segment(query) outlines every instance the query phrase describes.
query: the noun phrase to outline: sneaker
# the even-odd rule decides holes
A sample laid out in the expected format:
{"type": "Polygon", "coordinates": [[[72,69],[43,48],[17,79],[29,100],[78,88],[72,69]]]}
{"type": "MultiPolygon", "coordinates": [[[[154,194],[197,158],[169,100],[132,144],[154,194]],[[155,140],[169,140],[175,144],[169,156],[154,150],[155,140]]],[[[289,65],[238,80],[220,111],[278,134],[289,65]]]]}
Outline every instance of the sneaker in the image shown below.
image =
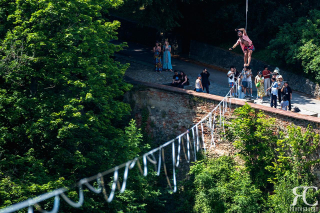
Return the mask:
{"type": "Polygon", "coordinates": [[[253,95],[251,93],[251,98],[253,98],[253,95]]]}

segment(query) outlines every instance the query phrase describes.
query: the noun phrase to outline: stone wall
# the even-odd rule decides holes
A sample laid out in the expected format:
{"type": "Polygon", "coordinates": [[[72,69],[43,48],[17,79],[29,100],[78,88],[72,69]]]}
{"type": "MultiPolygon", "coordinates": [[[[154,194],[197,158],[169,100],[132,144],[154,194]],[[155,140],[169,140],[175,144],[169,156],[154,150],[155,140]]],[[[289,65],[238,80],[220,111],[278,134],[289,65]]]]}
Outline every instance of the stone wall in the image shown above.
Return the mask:
{"type": "MultiPolygon", "coordinates": [[[[217,105],[223,98],[219,96],[191,91],[163,85],[131,81],[135,86],[131,91],[125,94],[125,102],[130,103],[132,108],[132,116],[135,117],[139,125],[141,125],[143,120],[142,116],[145,116],[145,120],[151,137],[155,143],[160,144],[172,139],[184,132],[199,121],[217,105]]],[[[310,125],[320,134],[320,118],[300,114],[251,103],[247,103],[257,111],[261,110],[270,118],[276,118],[280,130],[285,130],[287,126],[293,124],[305,128],[310,125]]],[[[242,106],[247,102],[233,98],[231,102],[233,110],[234,109],[242,106]]]]}
{"type": "MultiPolygon", "coordinates": [[[[192,91],[163,85],[134,81],[132,79],[128,81],[134,85],[134,88],[125,94],[125,102],[130,103],[132,110],[132,117],[135,117],[139,126],[144,126],[145,130],[154,143],[153,146],[158,146],[176,137],[184,132],[198,122],[212,110],[224,97],[203,93],[199,93],[192,91]]],[[[286,131],[287,126],[293,124],[299,126],[304,130],[310,124],[319,135],[320,131],[320,118],[300,114],[281,110],[265,106],[258,105],[251,103],[247,103],[257,111],[262,110],[267,116],[267,118],[275,118],[279,130],[286,131]]],[[[207,154],[211,156],[232,155],[237,152],[230,141],[217,140],[216,147],[211,147],[207,146],[208,150],[207,154]]],[[[178,180],[185,178],[189,168],[189,164],[184,159],[183,155],[181,155],[181,166],[179,170],[178,180]]],[[[232,112],[235,108],[243,106],[247,102],[240,100],[232,99],[232,111],[225,114],[227,118],[232,116],[232,112]]],[[[205,128],[205,140],[208,146],[210,141],[208,129],[205,128]]],[[[318,177],[317,183],[320,187],[320,167],[315,169],[315,173],[318,177]]],[[[166,154],[168,160],[172,158],[170,148],[166,154]]],[[[215,134],[216,139],[221,139],[218,133],[215,134]]],[[[320,148],[317,154],[319,157],[320,148]]],[[[240,158],[238,162],[241,163],[240,158]]]]}
{"type": "MultiPolygon", "coordinates": [[[[223,68],[227,70],[233,65],[239,69],[243,67],[243,56],[230,51],[227,51],[223,49],[207,44],[195,41],[191,41],[190,48],[190,52],[189,54],[190,58],[201,62],[214,65],[223,68]]],[[[280,68],[280,74],[283,76],[284,80],[289,82],[292,89],[302,92],[317,98],[320,98],[320,88],[319,84],[317,84],[304,77],[285,71],[280,68]]],[[[255,76],[260,69],[260,72],[263,68],[267,64],[261,61],[252,58],[251,65],[254,74],[255,76]]],[[[271,71],[273,71],[275,67],[273,66],[269,66],[271,71]]]]}

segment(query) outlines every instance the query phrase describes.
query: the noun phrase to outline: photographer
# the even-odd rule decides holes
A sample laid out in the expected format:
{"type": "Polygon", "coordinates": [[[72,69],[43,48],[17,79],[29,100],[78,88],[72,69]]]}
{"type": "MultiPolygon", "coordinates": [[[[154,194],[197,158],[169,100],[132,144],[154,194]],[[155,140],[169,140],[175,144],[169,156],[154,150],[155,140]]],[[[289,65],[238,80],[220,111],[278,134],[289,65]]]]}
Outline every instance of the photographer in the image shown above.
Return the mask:
{"type": "Polygon", "coordinates": [[[283,97],[284,98],[289,102],[288,109],[289,107],[289,111],[291,111],[291,106],[292,94],[292,90],[289,86],[289,83],[288,82],[284,82],[284,84],[281,90],[283,97]]]}
{"type": "Polygon", "coordinates": [[[278,83],[277,83],[275,78],[271,78],[272,82],[271,87],[268,88],[267,91],[271,90],[271,95],[270,106],[276,108],[277,108],[277,104],[278,88],[278,83]]]}
{"type": "Polygon", "coordinates": [[[235,76],[235,68],[236,67],[232,66],[231,65],[230,70],[227,75],[228,78],[229,88],[231,88],[231,94],[229,95],[234,96],[234,90],[233,86],[234,88],[235,76]]]}

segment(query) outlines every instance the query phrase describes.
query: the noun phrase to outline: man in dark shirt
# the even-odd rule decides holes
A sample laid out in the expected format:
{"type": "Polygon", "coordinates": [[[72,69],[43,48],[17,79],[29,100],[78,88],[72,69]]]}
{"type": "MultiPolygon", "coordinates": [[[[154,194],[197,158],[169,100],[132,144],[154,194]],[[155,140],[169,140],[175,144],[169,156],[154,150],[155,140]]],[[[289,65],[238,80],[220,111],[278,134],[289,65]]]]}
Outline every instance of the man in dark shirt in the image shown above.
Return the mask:
{"type": "Polygon", "coordinates": [[[209,87],[210,83],[209,79],[210,73],[206,70],[208,69],[204,68],[202,73],[200,73],[201,76],[203,89],[206,90],[207,93],[209,93],[209,87]]]}
{"type": "Polygon", "coordinates": [[[285,96],[286,96],[286,100],[290,101],[289,102],[289,107],[288,105],[289,111],[291,111],[291,107],[292,91],[290,87],[289,88],[289,84],[288,82],[284,82],[284,84],[281,90],[283,98],[285,96]]]}
{"type": "Polygon", "coordinates": [[[181,81],[180,75],[176,69],[174,72],[172,83],[172,86],[178,87],[180,85],[181,81]]]}

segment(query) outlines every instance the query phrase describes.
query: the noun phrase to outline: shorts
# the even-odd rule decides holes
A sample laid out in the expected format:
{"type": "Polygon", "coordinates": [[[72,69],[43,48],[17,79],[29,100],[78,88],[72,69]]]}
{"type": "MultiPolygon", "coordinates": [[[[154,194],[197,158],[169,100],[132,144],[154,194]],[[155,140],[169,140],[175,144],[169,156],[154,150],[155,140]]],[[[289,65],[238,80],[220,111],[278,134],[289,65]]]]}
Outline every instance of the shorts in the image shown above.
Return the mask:
{"type": "Polygon", "coordinates": [[[202,92],[204,91],[200,88],[201,89],[196,89],[196,92],[202,92]]]}
{"type": "Polygon", "coordinates": [[[234,82],[229,82],[229,86],[230,88],[234,86],[234,82]]]}
{"type": "Polygon", "coordinates": [[[242,84],[244,88],[247,88],[247,81],[242,81],[242,84]]]}
{"type": "Polygon", "coordinates": [[[252,81],[247,81],[247,88],[252,89],[252,81]]]}
{"type": "Polygon", "coordinates": [[[250,45],[252,46],[246,46],[244,47],[244,51],[250,50],[255,51],[255,49],[254,45],[250,45]]]}

